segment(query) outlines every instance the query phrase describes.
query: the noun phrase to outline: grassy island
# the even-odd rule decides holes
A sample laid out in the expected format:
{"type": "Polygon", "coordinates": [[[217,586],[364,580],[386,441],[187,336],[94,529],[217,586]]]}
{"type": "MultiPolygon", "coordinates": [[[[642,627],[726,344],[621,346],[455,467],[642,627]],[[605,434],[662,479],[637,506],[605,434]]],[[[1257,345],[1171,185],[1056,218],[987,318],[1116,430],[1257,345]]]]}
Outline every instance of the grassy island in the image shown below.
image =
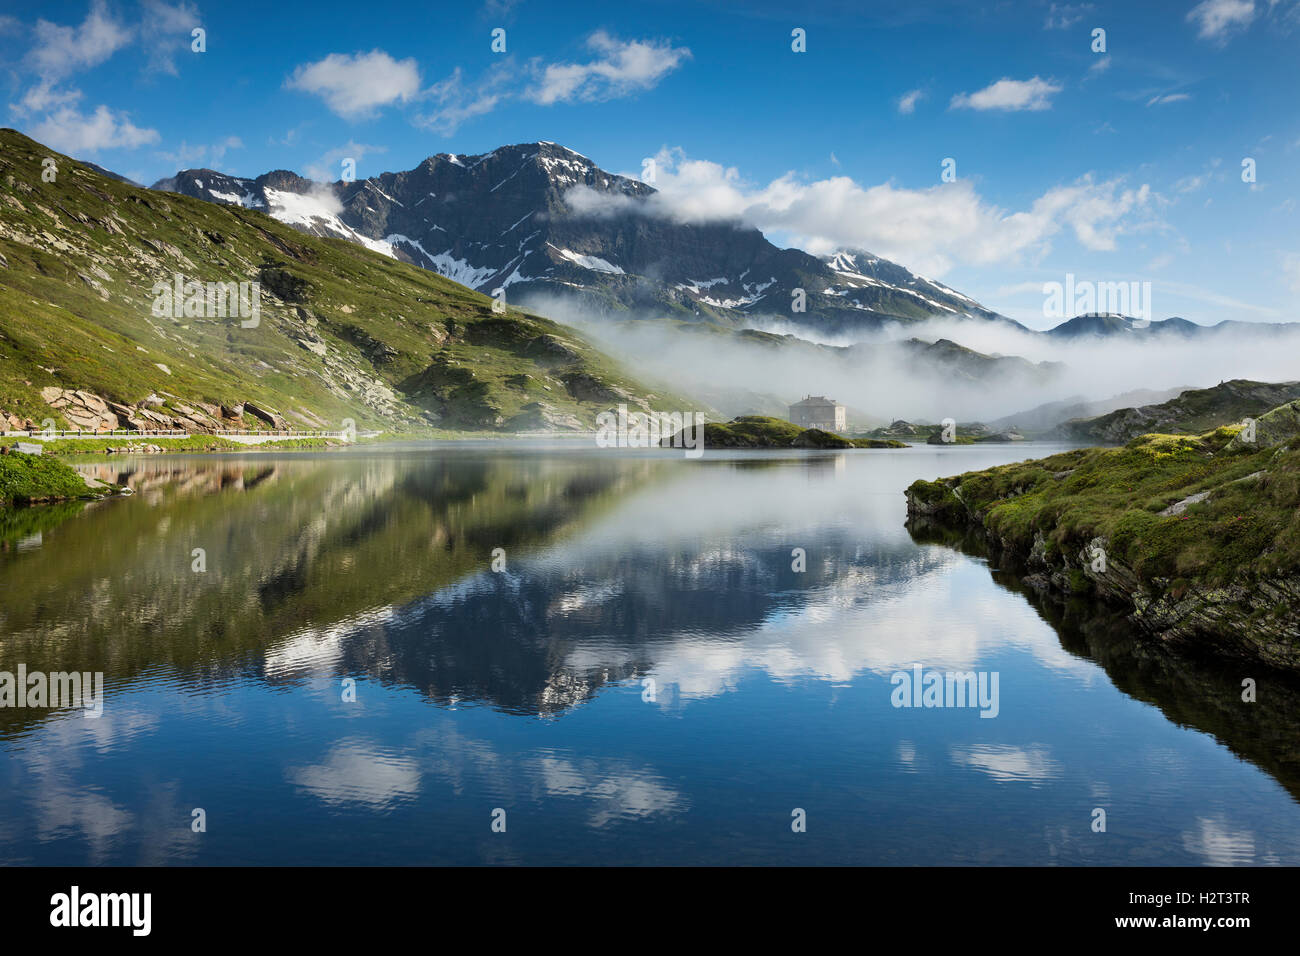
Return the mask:
{"type": "MultiPolygon", "coordinates": [[[[906,448],[907,444],[898,440],[870,438],[849,438],[814,428],[805,429],[788,421],[773,417],[753,415],[737,417],[726,423],[707,423],[704,427],[704,445],[709,448],[800,448],[823,449],[877,448],[906,448]]],[[[671,445],[674,438],[662,441],[663,446],[671,445]]]]}

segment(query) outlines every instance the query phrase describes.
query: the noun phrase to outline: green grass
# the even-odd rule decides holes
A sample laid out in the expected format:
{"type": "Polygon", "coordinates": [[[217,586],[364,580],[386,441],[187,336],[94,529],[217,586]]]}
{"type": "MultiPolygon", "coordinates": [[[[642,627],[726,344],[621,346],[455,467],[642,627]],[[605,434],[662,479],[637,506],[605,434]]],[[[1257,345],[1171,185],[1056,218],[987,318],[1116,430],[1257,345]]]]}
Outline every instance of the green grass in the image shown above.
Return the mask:
{"type": "Polygon", "coordinates": [[[646,386],[568,327],[516,309],[495,313],[490,299],[437,275],[342,240],[309,237],[259,212],[135,187],[108,179],[11,130],[0,131],[0,275],[0,409],[19,417],[71,426],[39,397],[42,386],[80,389],[129,406],[156,395],[159,411],[176,415],[179,403],[233,406],[245,400],[276,410],[296,428],[339,427],[344,419],[387,431],[509,431],[511,419],[537,401],[594,428],[595,414],[622,400],[635,407],[688,407],[682,398],[646,386]],[[154,282],[170,282],[175,273],[204,282],[259,281],[262,285],[260,325],[244,329],[237,318],[171,318],[152,315],[154,282]],[[41,181],[42,160],[49,155],[58,163],[55,183],[41,181]]]}
{"type": "Polygon", "coordinates": [[[705,447],[731,447],[746,448],[769,447],[791,447],[795,441],[805,430],[787,421],[770,416],[740,416],[726,423],[709,423],[705,425],[705,447]]]}
{"type": "MultiPolygon", "coordinates": [[[[942,441],[942,436],[945,426],[941,424],[921,425],[914,425],[915,433],[907,437],[913,442],[925,442],[931,444],[947,444],[968,445],[987,442],[997,442],[1001,440],[999,434],[971,434],[981,431],[984,426],[974,423],[958,423],[955,429],[955,433],[950,441],[942,441]]],[[[882,426],[863,433],[860,437],[876,439],[890,439],[893,437],[887,434],[890,426],[882,426]]]]}
{"type": "Polygon", "coordinates": [[[933,482],[917,481],[908,492],[942,522],[975,521],[1013,550],[1027,554],[1041,535],[1049,552],[1077,553],[1096,537],[1105,538],[1109,559],[1121,563],[1157,592],[1193,581],[1211,587],[1288,572],[1300,567],[1300,451],[1285,448],[1228,447],[1239,428],[1233,425],[1200,435],[1145,435],[1120,448],[1074,450],[1043,459],[987,469],[933,482]],[[1211,495],[1178,515],[1162,516],[1161,510],[1205,490],[1211,495]],[[1262,471],[1263,477],[1240,480],[1262,471]]]}
{"type": "MultiPolygon", "coordinates": [[[[737,417],[726,423],[706,423],[704,427],[704,446],[710,448],[801,448],[824,449],[874,448],[907,448],[906,443],[889,440],[848,438],[816,428],[805,429],[788,421],[770,416],[749,415],[737,417]]],[[[679,439],[667,438],[661,443],[666,446],[679,439]]]]}
{"type": "Polygon", "coordinates": [[[51,456],[11,453],[0,456],[0,506],[10,506],[16,503],[23,503],[88,497],[92,495],[81,475],[68,465],[51,456]]]}

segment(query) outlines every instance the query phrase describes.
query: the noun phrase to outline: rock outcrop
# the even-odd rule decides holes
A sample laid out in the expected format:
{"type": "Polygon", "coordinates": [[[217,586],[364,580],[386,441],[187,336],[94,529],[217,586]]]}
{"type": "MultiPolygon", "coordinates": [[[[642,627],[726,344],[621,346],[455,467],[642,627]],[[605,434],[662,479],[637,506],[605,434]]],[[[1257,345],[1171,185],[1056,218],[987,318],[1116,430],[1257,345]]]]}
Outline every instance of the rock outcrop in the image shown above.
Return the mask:
{"type": "MultiPolygon", "coordinates": [[[[113,401],[84,390],[49,386],[41,390],[41,396],[51,408],[65,419],[69,428],[98,434],[120,430],[149,431],[181,431],[193,433],[218,433],[223,431],[246,430],[253,424],[245,419],[245,413],[254,420],[277,430],[290,430],[290,423],[277,412],[247,401],[225,406],[203,402],[185,402],[170,395],[166,398],[153,394],[133,405],[113,401]]],[[[20,420],[16,416],[5,415],[5,423],[10,430],[32,430],[37,427],[31,420],[20,420]]]]}
{"type": "Polygon", "coordinates": [[[66,420],[75,428],[94,432],[111,431],[122,427],[118,416],[110,407],[106,400],[84,390],[67,390],[53,386],[41,388],[41,397],[53,409],[61,413],[66,420]]]}
{"type": "Polygon", "coordinates": [[[277,430],[287,430],[289,426],[286,420],[274,410],[263,408],[251,402],[246,401],[243,406],[246,413],[277,430]]]}
{"type": "Polygon", "coordinates": [[[1281,444],[1287,422],[1296,422],[1290,438],[1300,437],[1300,419],[1288,405],[1269,421],[1269,446],[1234,446],[1235,429],[1220,429],[1199,437],[1149,435],[1118,449],[1079,449],[1039,461],[1024,462],[932,481],[916,481],[906,490],[909,531],[920,540],[936,540],[988,556],[991,567],[1017,574],[1025,585],[1048,596],[1098,599],[1127,608],[1129,621],[1154,641],[1300,671],[1300,564],[1292,554],[1296,544],[1292,528],[1300,453],[1281,444]]]}

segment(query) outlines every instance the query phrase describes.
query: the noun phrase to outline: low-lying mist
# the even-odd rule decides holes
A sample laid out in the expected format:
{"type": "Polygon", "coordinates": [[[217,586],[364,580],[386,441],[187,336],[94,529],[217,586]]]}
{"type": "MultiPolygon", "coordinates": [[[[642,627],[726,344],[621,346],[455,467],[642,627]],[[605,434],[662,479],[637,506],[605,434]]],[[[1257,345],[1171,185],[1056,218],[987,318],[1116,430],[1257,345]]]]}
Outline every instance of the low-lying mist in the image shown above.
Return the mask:
{"type": "Polygon", "coordinates": [[[1129,391],[1211,386],[1233,377],[1273,382],[1300,380],[1300,334],[1261,326],[1258,334],[1240,325],[1205,331],[1192,340],[1169,336],[1060,339],[991,321],[937,319],[849,336],[823,336],[784,317],[753,317],[749,328],[791,337],[779,343],[735,329],[662,319],[650,314],[600,312],[561,296],[533,294],[521,304],[583,332],[635,374],[706,403],[727,416],[750,413],[787,416],[787,406],[809,394],[827,395],[848,406],[853,427],[866,427],[900,418],[916,422],[935,422],[949,416],[959,421],[990,421],[1057,401],[1101,401],[1129,391]],[[973,357],[958,350],[922,349],[908,339],[929,343],[945,339],[981,354],[973,357]]]}

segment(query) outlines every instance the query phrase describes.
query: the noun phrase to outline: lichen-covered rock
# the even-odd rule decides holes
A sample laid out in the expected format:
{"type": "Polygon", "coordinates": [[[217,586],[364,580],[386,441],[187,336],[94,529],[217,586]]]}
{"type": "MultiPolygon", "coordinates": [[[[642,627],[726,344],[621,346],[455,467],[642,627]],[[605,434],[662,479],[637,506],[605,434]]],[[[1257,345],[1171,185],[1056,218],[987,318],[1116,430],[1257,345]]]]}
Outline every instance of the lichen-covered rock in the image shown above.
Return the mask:
{"type": "Polygon", "coordinates": [[[1271,410],[1239,430],[1228,446],[1229,450],[1253,447],[1265,448],[1276,447],[1300,437],[1300,401],[1292,401],[1271,410]]]}

